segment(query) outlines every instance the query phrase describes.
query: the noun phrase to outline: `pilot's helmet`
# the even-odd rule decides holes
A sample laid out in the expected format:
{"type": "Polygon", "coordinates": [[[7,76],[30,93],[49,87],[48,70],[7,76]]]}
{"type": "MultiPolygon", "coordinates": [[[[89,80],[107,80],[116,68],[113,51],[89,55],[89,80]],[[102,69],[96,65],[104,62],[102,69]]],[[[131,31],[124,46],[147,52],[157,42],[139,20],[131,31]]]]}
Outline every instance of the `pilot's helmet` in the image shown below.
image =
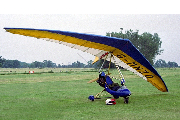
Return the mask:
{"type": "Polygon", "coordinates": [[[105,77],[105,73],[103,72],[102,71],[101,76],[105,77]]]}

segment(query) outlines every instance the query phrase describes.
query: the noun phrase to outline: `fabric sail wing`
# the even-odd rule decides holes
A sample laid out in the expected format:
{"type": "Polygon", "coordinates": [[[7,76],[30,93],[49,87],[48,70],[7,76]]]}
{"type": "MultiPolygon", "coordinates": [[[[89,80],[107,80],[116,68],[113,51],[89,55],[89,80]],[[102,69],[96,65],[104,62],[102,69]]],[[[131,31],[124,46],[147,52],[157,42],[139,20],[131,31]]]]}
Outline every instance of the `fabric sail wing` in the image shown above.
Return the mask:
{"type": "Polygon", "coordinates": [[[131,42],[130,40],[126,39],[96,35],[80,33],[66,31],[54,30],[41,29],[23,28],[4,28],[6,31],[11,33],[16,34],[33,37],[44,40],[54,42],[65,45],[72,48],[81,50],[81,51],[89,53],[95,56],[103,59],[102,56],[103,56],[110,52],[114,57],[114,61],[120,66],[136,74],[149,82],[159,90],[163,92],[168,92],[168,90],[165,83],[161,77],[158,73],[148,61],[136,48],[131,42]]]}

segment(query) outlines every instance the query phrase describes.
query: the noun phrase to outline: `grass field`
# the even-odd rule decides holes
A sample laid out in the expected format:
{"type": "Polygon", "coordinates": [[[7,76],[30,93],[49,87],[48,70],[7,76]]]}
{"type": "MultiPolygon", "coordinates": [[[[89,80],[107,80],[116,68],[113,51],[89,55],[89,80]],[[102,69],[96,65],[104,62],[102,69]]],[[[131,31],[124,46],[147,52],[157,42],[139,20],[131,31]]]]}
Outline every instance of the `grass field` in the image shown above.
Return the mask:
{"type": "MultiPolygon", "coordinates": [[[[37,119],[40,120],[48,119],[46,120],[53,119],[68,120],[95,119],[102,120],[100,119],[109,120],[129,120],[150,119],[156,120],[165,119],[163,120],[170,119],[176,120],[180,119],[180,68],[162,69],[157,69],[157,70],[164,80],[169,90],[169,92],[164,93],[158,90],[153,86],[149,83],[128,71],[122,71],[124,76],[126,80],[126,85],[132,93],[130,97],[129,104],[123,104],[123,98],[116,100],[116,105],[111,106],[105,105],[105,101],[107,98],[103,97],[92,102],[87,99],[89,95],[95,95],[103,89],[96,83],[87,84],[88,81],[98,77],[98,72],[93,69],[4,69],[0,68],[0,120],[28,119],[33,120],[37,119]],[[27,74],[30,70],[34,71],[34,74],[27,74]]],[[[116,70],[112,70],[112,76],[118,77],[118,73],[116,70]]]]}

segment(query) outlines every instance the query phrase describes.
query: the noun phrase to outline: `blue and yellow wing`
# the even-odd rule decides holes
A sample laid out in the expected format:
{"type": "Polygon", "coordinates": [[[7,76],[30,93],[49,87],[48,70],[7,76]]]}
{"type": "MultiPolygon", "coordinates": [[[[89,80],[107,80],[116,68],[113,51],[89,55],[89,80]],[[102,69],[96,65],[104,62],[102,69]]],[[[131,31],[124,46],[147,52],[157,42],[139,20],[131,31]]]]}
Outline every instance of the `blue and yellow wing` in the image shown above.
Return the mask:
{"type": "Polygon", "coordinates": [[[133,72],[149,82],[159,90],[163,92],[167,92],[168,90],[165,83],[161,77],[158,73],[148,61],[136,48],[131,42],[131,41],[127,39],[123,39],[112,37],[88,34],[65,31],[55,30],[40,29],[22,28],[4,28],[6,31],[14,34],[18,34],[37,38],[42,39],[49,41],[54,42],[68,46],[72,48],[81,50],[81,51],[89,53],[97,57],[95,58],[97,59],[101,59],[109,53],[113,54],[114,56],[114,61],[120,66],[128,70],[133,72]]]}

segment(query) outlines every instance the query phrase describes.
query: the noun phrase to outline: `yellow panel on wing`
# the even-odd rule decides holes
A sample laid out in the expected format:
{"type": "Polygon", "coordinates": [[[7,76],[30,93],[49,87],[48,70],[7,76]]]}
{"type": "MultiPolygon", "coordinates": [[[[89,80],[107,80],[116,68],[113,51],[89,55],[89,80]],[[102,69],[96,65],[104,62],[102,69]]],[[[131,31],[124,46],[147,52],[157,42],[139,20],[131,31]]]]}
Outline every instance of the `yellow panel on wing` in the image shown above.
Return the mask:
{"type": "Polygon", "coordinates": [[[90,42],[85,43],[83,46],[96,49],[102,50],[105,46],[106,45],[102,44],[93,42],[88,41],[90,42]]]}
{"type": "Polygon", "coordinates": [[[111,52],[115,50],[116,48],[103,44],[92,42],[88,41],[87,43],[83,44],[83,46],[96,49],[107,51],[110,51],[111,52]]]}
{"type": "Polygon", "coordinates": [[[6,31],[13,33],[14,34],[20,34],[21,35],[34,37],[39,38],[45,38],[58,40],[63,41],[63,40],[66,36],[65,35],[61,35],[59,34],[53,33],[46,31],[32,30],[17,29],[11,29],[6,31]]]}
{"type": "Polygon", "coordinates": [[[81,45],[85,46],[82,44],[84,44],[88,41],[80,39],[73,37],[68,36],[64,39],[64,43],[65,42],[78,45],[83,46],[81,45]]]}

